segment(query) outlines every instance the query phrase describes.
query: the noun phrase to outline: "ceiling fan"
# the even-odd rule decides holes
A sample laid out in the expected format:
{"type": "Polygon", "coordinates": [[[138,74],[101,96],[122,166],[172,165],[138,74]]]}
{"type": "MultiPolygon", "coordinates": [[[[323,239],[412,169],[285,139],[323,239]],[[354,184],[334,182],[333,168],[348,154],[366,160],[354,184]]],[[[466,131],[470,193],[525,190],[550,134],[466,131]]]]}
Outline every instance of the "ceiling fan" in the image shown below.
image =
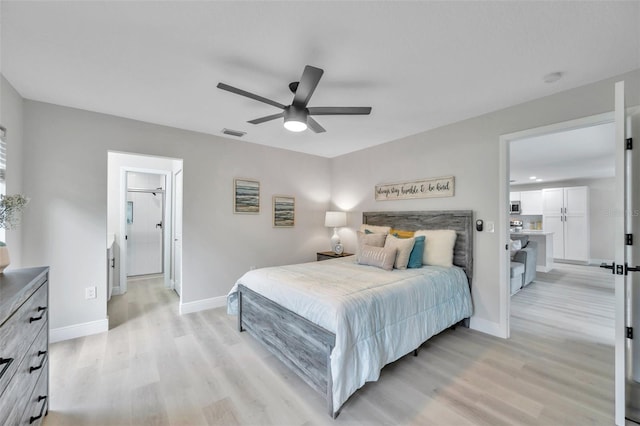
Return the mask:
{"type": "Polygon", "coordinates": [[[280,103],[220,82],[217,87],[221,89],[271,105],[283,110],[283,112],[247,121],[252,124],[258,124],[284,117],[284,128],[294,132],[300,132],[309,128],[316,133],[326,132],[324,128],[310,116],[321,115],[369,115],[372,107],[306,107],[323,74],[322,69],[307,65],[304,70],[299,82],[293,82],[289,84],[289,88],[294,94],[293,103],[287,106],[280,103]]]}

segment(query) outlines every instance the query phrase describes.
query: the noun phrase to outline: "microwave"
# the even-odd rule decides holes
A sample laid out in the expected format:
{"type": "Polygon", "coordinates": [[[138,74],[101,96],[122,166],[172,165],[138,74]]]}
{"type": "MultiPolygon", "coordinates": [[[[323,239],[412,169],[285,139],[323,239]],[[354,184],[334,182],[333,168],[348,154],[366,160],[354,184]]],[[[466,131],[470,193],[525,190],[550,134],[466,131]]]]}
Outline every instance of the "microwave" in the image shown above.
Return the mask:
{"type": "Polygon", "coordinates": [[[521,202],[519,201],[511,201],[510,204],[510,209],[509,213],[512,214],[520,214],[521,212],[521,202]]]}

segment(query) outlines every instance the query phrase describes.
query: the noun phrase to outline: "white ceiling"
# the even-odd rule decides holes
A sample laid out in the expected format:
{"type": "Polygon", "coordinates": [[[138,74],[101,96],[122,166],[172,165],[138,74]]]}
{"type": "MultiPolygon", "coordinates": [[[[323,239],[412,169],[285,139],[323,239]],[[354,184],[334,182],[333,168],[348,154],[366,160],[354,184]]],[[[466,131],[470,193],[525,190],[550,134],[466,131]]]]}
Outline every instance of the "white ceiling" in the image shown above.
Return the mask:
{"type": "Polygon", "coordinates": [[[242,140],[330,157],[372,146],[640,68],[640,2],[589,1],[509,2],[396,2],[291,1],[287,2],[197,1],[68,1],[1,1],[1,71],[22,97],[217,135],[224,127],[248,132],[242,140]],[[298,80],[306,63],[326,71],[308,106],[373,106],[371,116],[317,117],[328,132],[318,135],[308,131],[298,134],[287,132],[278,120],[258,125],[247,124],[247,120],[279,112],[276,108],[215,88],[220,81],[289,105],[292,98],[287,83],[298,80]],[[565,73],[564,79],[552,84],[543,83],[542,76],[555,70],[565,73]]]}
{"type": "Polygon", "coordinates": [[[615,176],[615,127],[613,123],[599,125],[541,136],[522,139],[511,142],[510,147],[510,176],[511,184],[515,185],[536,183],[536,179],[540,179],[544,182],[550,182],[586,178],[606,178],[615,176]]]}

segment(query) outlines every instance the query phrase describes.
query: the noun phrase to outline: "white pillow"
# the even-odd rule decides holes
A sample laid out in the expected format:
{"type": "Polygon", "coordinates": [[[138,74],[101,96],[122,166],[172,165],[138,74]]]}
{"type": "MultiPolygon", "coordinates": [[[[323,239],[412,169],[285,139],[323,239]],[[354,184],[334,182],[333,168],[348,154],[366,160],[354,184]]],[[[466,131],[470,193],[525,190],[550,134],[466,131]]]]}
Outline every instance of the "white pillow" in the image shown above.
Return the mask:
{"type": "Polygon", "coordinates": [[[365,245],[361,249],[361,254],[358,263],[365,265],[375,266],[383,269],[389,271],[393,269],[394,262],[396,258],[396,249],[391,247],[377,247],[365,245]]]}
{"type": "Polygon", "coordinates": [[[522,241],[518,239],[516,240],[510,240],[510,245],[511,259],[513,259],[515,255],[522,247],[522,241]]]}
{"type": "Polygon", "coordinates": [[[388,226],[379,226],[373,225],[361,224],[360,228],[360,232],[365,232],[366,229],[372,233],[376,233],[389,234],[392,227],[388,226]]]}
{"type": "Polygon", "coordinates": [[[425,235],[425,248],[423,258],[423,264],[427,265],[451,267],[453,264],[453,251],[456,240],[456,230],[420,230],[415,232],[414,237],[425,235]]]}
{"type": "Polygon", "coordinates": [[[356,262],[359,262],[360,258],[360,254],[363,246],[384,247],[387,234],[382,233],[378,233],[366,234],[363,232],[358,231],[357,234],[356,257],[356,262]]]}
{"type": "Polygon", "coordinates": [[[409,258],[415,242],[415,238],[410,238],[402,239],[398,238],[393,235],[388,235],[386,239],[384,247],[387,248],[393,248],[397,249],[396,258],[393,266],[397,269],[407,269],[409,258]]]}

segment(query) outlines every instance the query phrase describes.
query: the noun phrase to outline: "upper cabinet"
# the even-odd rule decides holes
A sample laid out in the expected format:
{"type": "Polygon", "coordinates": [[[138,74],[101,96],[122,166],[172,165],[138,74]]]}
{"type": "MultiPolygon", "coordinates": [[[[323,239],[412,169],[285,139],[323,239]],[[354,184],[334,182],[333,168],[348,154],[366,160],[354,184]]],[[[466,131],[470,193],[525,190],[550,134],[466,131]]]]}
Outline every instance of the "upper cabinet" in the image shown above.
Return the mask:
{"type": "Polygon", "coordinates": [[[554,256],[561,259],[584,261],[589,261],[589,192],[588,187],[549,188],[543,190],[543,219],[545,231],[553,232],[554,256]]]}
{"type": "Polygon", "coordinates": [[[534,190],[532,191],[524,191],[520,192],[521,210],[522,215],[543,215],[543,209],[542,190],[534,190]]]}
{"type": "Polygon", "coordinates": [[[542,215],[542,209],[543,211],[542,202],[542,190],[534,190],[532,191],[510,192],[510,201],[520,201],[520,215],[542,215]]]}

